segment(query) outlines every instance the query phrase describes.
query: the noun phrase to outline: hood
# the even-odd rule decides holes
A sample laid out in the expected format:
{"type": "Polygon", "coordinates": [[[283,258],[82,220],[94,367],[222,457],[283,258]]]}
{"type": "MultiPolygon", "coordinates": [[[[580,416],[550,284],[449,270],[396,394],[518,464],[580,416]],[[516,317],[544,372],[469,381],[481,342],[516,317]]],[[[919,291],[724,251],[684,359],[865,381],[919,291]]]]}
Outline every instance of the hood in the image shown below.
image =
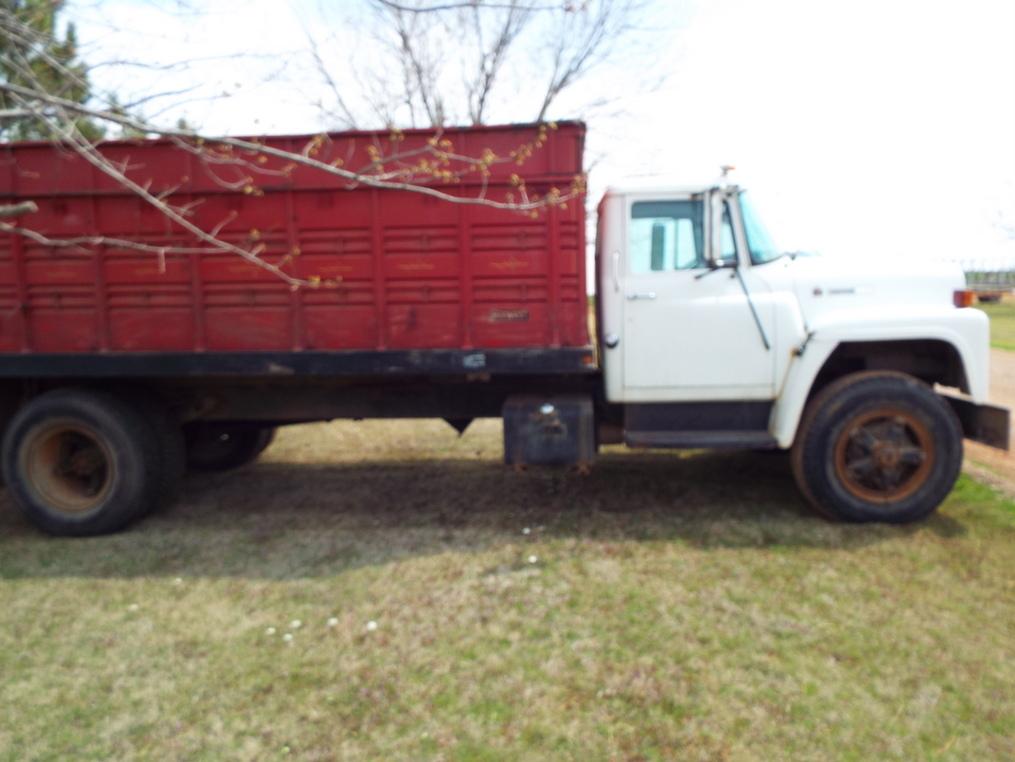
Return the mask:
{"type": "Polygon", "coordinates": [[[953,291],[965,288],[965,277],[959,265],[940,263],[927,263],[910,260],[868,261],[808,256],[789,261],[785,274],[790,277],[806,321],[811,325],[821,315],[842,310],[874,310],[886,312],[926,305],[938,307],[949,306],[953,303],[953,291]]]}

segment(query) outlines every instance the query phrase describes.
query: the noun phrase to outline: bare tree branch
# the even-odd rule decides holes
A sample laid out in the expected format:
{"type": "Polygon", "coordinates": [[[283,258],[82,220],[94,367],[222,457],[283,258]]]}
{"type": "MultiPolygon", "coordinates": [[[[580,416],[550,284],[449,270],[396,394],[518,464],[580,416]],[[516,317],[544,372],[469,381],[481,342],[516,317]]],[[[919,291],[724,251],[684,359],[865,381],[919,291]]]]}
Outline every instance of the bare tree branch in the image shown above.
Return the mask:
{"type": "MultiPolygon", "coordinates": [[[[22,222],[0,222],[0,232],[23,236],[43,246],[87,250],[99,246],[111,246],[154,254],[164,269],[167,254],[228,252],[268,272],[293,288],[320,285],[320,279],[297,277],[285,269],[293,254],[273,262],[264,257],[266,245],[258,240],[246,247],[221,235],[235,215],[211,227],[195,224],[194,207],[199,201],[175,202],[180,192],[186,193],[184,180],[172,187],[153,187],[127,159],[112,160],[80,127],[84,122],[115,127],[127,135],[163,137],[198,158],[210,178],[224,189],[260,194],[259,182],[288,177],[296,167],[305,167],[341,179],[347,189],[366,187],[420,194],[454,205],[470,204],[530,215],[582,196],[585,177],[575,177],[567,189],[552,188],[542,196],[529,193],[523,178],[512,172],[510,189],[497,198],[488,193],[492,167],[510,164],[521,166],[544,145],[549,125],[542,125],[535,138],[498,157],[490,148],[473,157],[457,150],[439,127],[445,117],[443,97],[436,84],[441,58],[436,49],[416,38],[421,18],[398,11],[406,88],[404,95],[411,106],[422,102],[428,119],[439,128],[424,144],[401,149],[402,133],[393,128],[389,137],[366,146],[367,164],[351,168],[352,156],[336,157],[320,150],[329,139],[327,135],[310,136],[300,150],[288,150],[251,138],[204,135],[186,126],[162,127],[114,103],[109,107],[46,86],[25,53],[45,46],[47,40],[0,6],[0,28],[16,30],[17,44],[0,48],[0,62],[9,76],[0,76],[0,97],[5,105],[0,114],[30,115],[43,134],[48,134],[60,148],[70,151],[132,195],[137,197],[194,240],[194,245],[165,246],[127,238],[88,235],[56,239],[22,222]]],[[[505,55],[527,16],[516,0],[510,0],[503,24],[497,27],[475,83],[475,113],[479,119],[505,55]]],[[[21,216],[38,208],[29,198],[0,208],[0,220],[21,216]]],[[[333,94],[348,120],[354,117],[337,82],[332,82],[333,94]]],[[[62,75],[61,62],[53,57],[48,63],[62,75]]],[[[322,75],[327,75],[320,53],[316,53],[322,75]]]]}
{"type": "MultiPolygon", "coordinates": [[[[180,138],[198,145],[201,153],[206,145],[222,145],[245,150],[254,155],[263,155],[310,167],[346,180],[351,188],[361,185],[381,189],[407,191],[429,196],[454,204],[471,204],[512,211],[531,211],[544,208],[547,203],[537,200],[514,203],[454,195],[418,182],[390,180],[390,174],[382,173],[376,175],[358,172],[315,159],[306,150],[302,153],[286,151],[249,139],[225,136],[209,137],[188,129],[156,127],[129,116],[92,108],[20,86],[0,82],[0,90],[19,96],[27,108],[41,118],[46,118],[46,112],[32,104],[31,97],[38,102],[127,127],[140,133],[180,138]]],[[[476,166],[489,164],[493,161],[456,155],[429,146],[426,150],[436,156],[453,157],[476,166]]],[[[54,128],[60,138],[67,139],[78,151],[79,141],[64,127],[55,124],[54,128]]],[[[82,150],[94,152],[94,148],[87,144],[82,150]]],[[[262,171],[252,162],[247,165],[252,169],[262,171]]],[[[520,153],[531,154],[531,147],[526,150],[520,153]]],[[[383,158],[379,157],[378,164],[383,165],[383,158]]],[[[503,156],[498,161],[507,161],[503,156]]]]}
{"type": "Polygon", "coordinates": [[[609,55],[611,43],[622,37],[629,28],[629,19],[636,15],[638,4],[632,0],[607,0],[598,3],[594,9],[588,9],[584,14],[565,14],[560,17],[553,41],[553,60],[551,74],[535,121],[543,121],[552,105],[562,92],[577,81],[599,62],[609,55]]]}
{"type": "Polygon", "coordinates": [[[38,211],[37,205],[33,202],[29,200],[15,204],[4,205],[0,205],[0,219],[4,219],[8,218],[21,216],[25,214],[34,213],[38,211]]]}
{"type": "Polygon", "coordinates": [[[118,168],[102,156],[95,147],[74,130],[72,121],[70,124],[48,123],[54,134],[73,146],[77,154],[101,172],[105,174],[155,208],[168,219],[213,248],[236,255],[274,275],[287,284],[296,287],[307,284],[305,280],[293,277],[277,266],[261,258],[258,248],[248,250],[225,241],[205,231],[185,217],[181,212],[126,175],[124,171],[118,168]]]}
{"type": "Polygon", "coordinates": [[[430,126],[439,126],[444,123],[445,113],[443,101],[437,87],[437,73],[441,65],[439,55],[433,51],[430,45],[431,29],[417,16],[396,9],[391,15],[397,37],[400,56],[405,74],[406,94],[412,109],[414,102],[413,95],[417,96],[426,114],[430,126]]]}
{"type": "Polygon", "coordinates": [[[578,10],[584,7],[585,2],[562,2],[555,4],[531,4],[521,5],[511,2],[498,2],[483,0],[467,0],[429,5],[409,5],[389,0],[374,0],[379,4],[396,11],[410,13],[425,13],[467,9],[505,9],[531,11],[563,10],[572,11],[578,10]]]}
{"type": "MultiPolygon", "coordinates": [[[[467,119],[475,125],[491,120],[500,92],[510,83],[533,98],[532,114],[536,122],[547,120],[560,95],[609,58],[638,30],[638,18],[645,9],[645,0],[581,0],[534,2],[527,0],[463,0],[439,2],[424,0],[370,0],[378,39],[395,65],[372,67],[373,95],[368,96],[374,114],[387,125],[428,123],[434,125],[467,119]]],[[[351,57],[341,76],[329,73],[324,79],[331,82],[362,66],[359,53],[351,57]]],[[[343,104],[352,103],[347,87],[340,95],[343,104]]],[[[525,120],[512,112],[504,121],[525,120]]],[[[342,112],[342,106],[335,97],[337,111],[342,112]]],[[[341,88],[329,85],[334,92],[341,88]]]]}
{"type": "Polygon", "coordinates": [[[311,56],[317,70],[327,85],[338,107],[343,124],[341,126],[351,129],[356,126],[357,121],[346,101],[341,88],[332,76],[321,55],[316,38],[304,27],[306,37],[309,43],[311,56]]]}
{"type": "Polygon", "coordinates": [[[480,5],[473,6],[470,14],[474,33],[478,42],[479,50],[478,72],[467,85],[469,101],[469,115],[473,124],[482,124],[487,103],[498,75],[506,59],[513,42],[524,29],[531,17],[531,11],[522,7],[518,2],[512,2],[506,6],[507,11],[496,35],[488,49],[483,42],[483,18],[480,5]]]}

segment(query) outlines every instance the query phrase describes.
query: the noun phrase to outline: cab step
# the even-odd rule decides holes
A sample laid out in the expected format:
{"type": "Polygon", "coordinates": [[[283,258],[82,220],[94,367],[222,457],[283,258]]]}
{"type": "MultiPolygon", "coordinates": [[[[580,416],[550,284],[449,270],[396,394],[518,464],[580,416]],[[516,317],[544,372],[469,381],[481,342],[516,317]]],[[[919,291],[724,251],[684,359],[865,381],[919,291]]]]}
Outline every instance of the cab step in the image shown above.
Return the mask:
{"type": "Polygon", "coordinates": [[[767,431],[751,430],[705,431],[690,430],[678,431],[639,431],[624,431],[625,444],[632,447],[655,448],[748,449],[778,449],[778,442],[767,431]]]}

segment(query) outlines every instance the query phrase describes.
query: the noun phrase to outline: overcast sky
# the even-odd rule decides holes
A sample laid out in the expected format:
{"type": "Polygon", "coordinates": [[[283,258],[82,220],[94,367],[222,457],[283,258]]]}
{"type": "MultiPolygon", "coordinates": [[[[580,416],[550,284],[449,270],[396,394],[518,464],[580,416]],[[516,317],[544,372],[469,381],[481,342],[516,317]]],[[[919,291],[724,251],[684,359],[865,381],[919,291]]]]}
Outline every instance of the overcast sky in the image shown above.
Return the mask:
{"type": "MultiPolygon", "coordinates": [[[[592,192],[634,176],[682,184],[713,179],[720,164],[736,164],[738,181],[751,189],[777,240],[786,248],[814,250],[838,256],[990,259],[1006,256],[1015,267],[1015,242],[1005,240],[997,224],[1002,214],[1015,226],[1015,0],[848,0],[656,0],[646,32],[563,102],[554,117],[588,116],[593,167],[592,192]],[[606,94],[609,106],[586,112],[583,105],[606,94]]],[[[307,57],[307,29],[323,41],[329,64],[340,78],[351,52],[376,66],[358,28],[361,0],[282,3],[278,0],[159,2],[152,0],[80,0],[70,8],[87,61],[192,59],[187,69],[172,72],[100,67],[93,76],[99,86],[117,90],[127,99],[140,93],[204,86],[163,102],[174,106],[162,115],[153,103],[148,114],[167,121],[183,116],[212,133],[312,132],[326,126],[316,105],[323,88],[307,57]]],[[[530,72],[516,72],[520,81],[501,96],[494,116],[514,121],[531,117],[531,90],[523,85],[530,72]]]]}

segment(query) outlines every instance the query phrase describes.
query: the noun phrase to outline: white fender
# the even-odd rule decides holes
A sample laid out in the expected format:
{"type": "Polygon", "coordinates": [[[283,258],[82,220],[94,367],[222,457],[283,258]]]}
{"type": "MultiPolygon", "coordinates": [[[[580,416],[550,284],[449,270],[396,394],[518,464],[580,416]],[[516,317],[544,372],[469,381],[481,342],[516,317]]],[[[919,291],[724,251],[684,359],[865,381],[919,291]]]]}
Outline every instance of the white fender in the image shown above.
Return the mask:
{"type": "Polygon", "coordinates": [[[917,310],[910,306],[904,310],[872,310],[862,315],[853,310],[824,314],[810,329],[810,337],[789,363],[770,418],[770,432],[781,447],[788,448],[793,444],[806,402],[817,376],[827,360],[840,344],[848,342],[930,340],[940,340],[953,346],[962,362],[968,386],[968,392],[973,401],[980,403],[987,402],[989,379],[989,320],[981,310],[927,307],[917,310]]]}

